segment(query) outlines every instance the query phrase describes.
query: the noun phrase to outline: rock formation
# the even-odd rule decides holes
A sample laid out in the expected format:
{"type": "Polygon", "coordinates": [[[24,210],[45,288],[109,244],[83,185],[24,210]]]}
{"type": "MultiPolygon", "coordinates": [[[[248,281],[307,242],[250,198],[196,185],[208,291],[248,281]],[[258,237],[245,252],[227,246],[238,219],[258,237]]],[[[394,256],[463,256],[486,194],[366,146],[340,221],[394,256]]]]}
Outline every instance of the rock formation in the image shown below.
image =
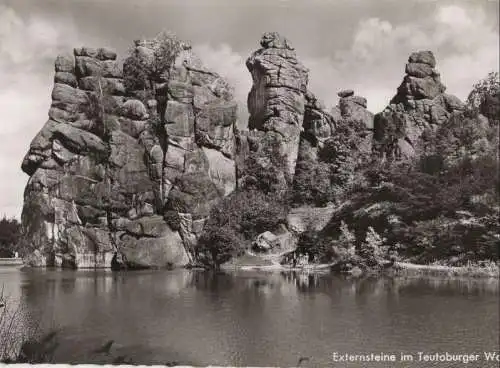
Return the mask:
{"type": "Polygon", "coordinates": [[[239,176],[244,178],[248,171],[244,161],[249,158],[261,171],[271,171],[280,183],[278,190],[285,191],[297,175],[310,175],[302,172],[300,166],[311,166],[303,161],[318,161],[318,152],[330,138],[335,137],[338,127],[344,125],[361,126],[360,133],[364,138],[364,151],[371,151],[371,134],[373,126],[373,115],[366,108],[367,101],[363,97],[355,96],[353,91],[342,91],[339,95],[339,105],[330,113],[307,87],[308,81],[308,70],[297,60],[295,52],[287,39],[274,32],[264,34],[260,42],[261,48],[252,54],[247,61],[247,66],[252,75],[253,85],[248,97],[248,108],[250,113],[249,132],[243,132],[239,138],[239,176]],[[282,167],[276,169],[278,158],[284,161],[282,167]]]}
{"type": "MultiPolygon", "coordinates": [[[[183,266],[193,261],[194,250],[212,208],[238,187],[243,190],[252,185],[265,192],[280,195],[293,192],[293,205],[326,206],[324,211],[293,209],[288,217],[288,228],[270,229],[279,232],[281,249],[295,244],[295,236],[309,226],[323,228],[337,208],[333,205],[356,181],[358,170],[373,159],[408,159],[422,156],[431,137],[461,143],[455,136],[467,134],[469,127],[481,125],[471,152],[488,131],[488,121],[460,118],[465,106],[458,98],[444,93],[433,54],[428,50],[410,54],[403,82],[384,111],[374,116],[367,108],[367,101],[352,90],[340,90],[338,105],[329,111],[308,88],[308,69],[301,64],[289,42],[277,33],[265,33],[260,42],[260,48],[249,57],[246,64],[254,81],[247,100],[250,116],[247,131],[236,131],[237,107],[231,89],[223,78],[205,68],[188,45],[171,36],[162,35],[152,40],[139,40],[121,67],[115,53],[106,49],[79,48],[74,50],[74,57],[57,57],[49,119],[33,140],[21,166],[30,177],[25,190],[22,220],[25,241],[33,250],[28,262],[38,266],[51,265],[78,268],[111,267],[152,267],[183,266]]],[[[485,101],[480,110],[494,117],[498,109],[497,101],[485,101]]]]}
{"type": "Polygon", "coordinates": [[[331,112],[327,111],[323,103],[318,100],[311,92],[308,92],[304,122],[304,128],[305,138],[314,141],[318,141],[319,147],[322,147],[327,140],[336,135],[337,130],[343,126],[350,126],[357,129],[365,139],[366,147],[357,147],[368,152],[371,148],[371,144],[374,116],[371,112],[367,110],[367,102],[366,98],[355,95],[354,91],[350,90],[343,90],[338,92],[339,100],[338,104],[333,108],[331,112]]]}
{"type": "Polygon", "coordinates": [[[258,166],[263,170],[268,170],[270,165],[277,165],[269,160],[269,154],[281,156],[283,164],[278,173],[283,188],[293,178],[297,156],[301,129],[304,117],[308,77],[308,70],[297,60],[295,52],[286,39],[274,32],[264,34],[260,42],[261,48],[252,54],[246,62],[247,67],[252,76],[253,82],[252,88],[248,96],[248,108],[250,115],[248,127],[250,131],[257,131],[248,135],[249,144],[245,155],[252,151],[258,166]]]}
{"type": "Polygon", "coordinates": [[[339,100],[338,106],[336,106],[332,112],[332,116],[336,117],[340,115],[344,120],[349,120],[352,122],[358,123],[362,126],[364,130],[369,131],[373,130],[373,122],[374,116],[371,112],[367,110],[367,99],[363,97],[355,95],[353,90],[343,90],[338,92],[339,100]]]}
{"type": "Polygon", "coordinates": [[[373,119],[373,114],[366,109],[366,98],[354,95],[354,91],[340,91],[338,105],[328,112],[320,101],[309,91],[306,97],[306,105],[303,128],[301,135],[296,170],[293,185],[293,199],[298,204],[304,204],[313,203],[320,206],[337,201],[340,197],[354,182],[354,178],[357,170],[371,160],[371,150],[373,119]]]}
{"type": "Polygon", "coordinates": [[[187,44],[181,43],[171,66],[161,74],[149,76],[140,88],[129,82],[133,76],[132,62],[139,60],[142,67],[152,65],[161,46],[161,38],[150,41],[138,41],[132,55],[125,63],[125,75],[113,52],[106,49],[79,48],[74,50],[74,58],[58,57],[55,63],[54,87],[48,121],[34,139],[21,167],[30,177],[25,191],[22,218],[25,240],[35,252],[28,258],[31,264],[39,266],[51,265],[81,268],[106,267],[163,267],[189,264],[192,255],[192,248],[201,232],[211,206],[236,187],[236,173],[234,157],[235,140],[234,133],[237,105],[227,84],[220,76],[204,68],[187,44]]]}
{"type": "Polygon", "coordinates": [[[380,113],[375,116],[374,125],[374,150],[379,157],[390,159],[406,159],[417,156],[425,143],[425,133],[433,133],[438,126],[447,121],[451,114],[456,111],[464,110],[464,105],[457,97],[444,93],[445,87],[440,80],[440,75],[435,68],[436,62],[433,54],[430,50],[411,53],[405,68],[406,75],[389,105],[380,113]]]}

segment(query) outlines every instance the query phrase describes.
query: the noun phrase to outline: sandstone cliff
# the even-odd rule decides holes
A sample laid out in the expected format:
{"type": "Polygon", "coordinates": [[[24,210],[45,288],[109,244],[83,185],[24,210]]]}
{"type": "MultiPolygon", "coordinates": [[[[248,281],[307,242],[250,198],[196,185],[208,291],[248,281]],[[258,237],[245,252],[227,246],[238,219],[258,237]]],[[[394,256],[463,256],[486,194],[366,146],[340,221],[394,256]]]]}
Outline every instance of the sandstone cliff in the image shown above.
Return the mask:
{"type": "Polygon", "coordinates": [[[73,58],[58,57],[55,64],[54,86],[48,120],[32,142],[21,167],[30,177],[25,190],[22,218],[24,240],[33,251],[28,262],[38,266],[50,265],[82,268],[91,267],[158,267],[187,265],[192,257],[192,250],[212,205],[235,189],[236,173],[234,158],[236,113],[237,105],[227,84],[220,76],[204,68],[187,44],[181,42],[170,67],[161,73],[147,75],[142,86],[130,82],[134,70],[129,66],[139,59],[141,67],[154,66],[164,39],[158,38],[150,41],[137,41],[133,52],[125,62],[125,73],[114,52],[106,49],[75,48],[73,58]]]}
{"type": "Polygon", "coordinates": [[[277,33],[264,33],[259,48],[248,59],[246,65],[252,76],[253,84],[248,96],[248,130],[236,130],[237,106],[230,87],[224,79],[204,67],[188,45],[165,33],[152,40],[138,40],[121,67],[115,53],[107,49],[75,48],[73,58],[57,57],[49,119],[34,139],[21,167],[30,177],[26,188],[22,222],[25,242],[33,251],[28,261],[36,266],[50,265],[81,268],[106,267],[125,268],[184,266],[195,261],[197,252],[213,252],[212,258],[228,259],[259,232],[276,231],[290,244],[295,243],[299,234],[310,228],[326,238],[337,232],[342,221],[358,224],[357,236],[363,236],[369,227],[394,234],[403,222],[408,226],[421,217],[410,218],[411,208],[403,199],[405,191],[414,189],[405,176],[391,171],[393,167],[378,164],[391,161],[419,162],[424,170],[411,174],[426,184],[438,179],[421,176],[438,172],[451,163],[435,163],[435,157],[460,161],[460,157],[483,157],[492,150],[491,121],[495,120],[498,103],[486,99],[479,109],[485,114],[468,115],[464,105],[457,97],[445,93],[431,51],[420,51],[410,55],[402,84],[384,111],[375,115],[367,110],[367,100],[350,90],[340,91],[338,104],[330,111],[308,88],[308,70],[298,59],[289,41],[277,33]],[[252,198],[263,206],[270,203],[277,208],[263,210],[244,203],[246,198],[252,198]],[[222,242],[223,257],[217,258],[217,241],[222,242]],[[214,206],[219,213],[206,223],[214,206]],[[394,176],[392,185],[386,183],[385,174],[394,176]],[[272,219],[265,218],[265,213],[280,217],[272,219]]]}
{"type": "Polygon", "coordinates": [[[276,33],[264,33],[258,50],[247,59],[247,67],[252,75],[253,85],[248,97],[249,131],[236,132],[237,106],[230,87],[221,77],[205,68],[188,45],[169,35],[159,35],[156,39],[135,41],[134,49],[121,66],[112,50],[86,48],[74,49],[74,58],[58,57],[55,64],[54,87],[48,121],[33,141],[21,167],[30,177],[25,193],[23,216],[24,240],[34,250],[29,260],[32,265],[52,265],[81,268],[90,267],[156,267],[186,265],[193,260],[194,249],[212,207],[236,188],[238,182],[241,189],[252,183],[270,192],[284,195],[299,175],[310,176],[309,168],[322,161],[318,152],[339,133],[339,128],[353,124],[362,126],[361,133],[368,151],[370,146],[373,115],[366,110],[366,100],[349,91],[341,92],[339,104],[331,113],[307,88],[308,71],[297,59],[294,49],[285,38],[276,33]],[[167,57],[172,57],[172,64],[165,68],[167,57]]]}
{"type": "MultiPolygon", "coordinates": [[[[289,41],[275,32],[264,34],[260,42],[261,48],[253,53],[248,59],[246,65],[252,76],[253,82],[252,88],[248,96],[248,108],[250,113],[249,132],[243,132],[239,138],[239,177],[253,176],[258,171],[269,171],[275,180],[275,185],[265,189],[270,191],[285,192],[298,175],[310,175],[304,173],[311,165],[303,161],[321,161],[317,154],[332,137],[338,136],[338,129],[344,126],[361,126],[359,135],[365,137],[361,151],[371,151],[371,131],[373,127],[373,114],[366,110],[367,102],[365,98],[354,95],[354,91],[341,91],[339,105],[330,113],[308,88],[308,69],[302,65],[289,41]]],[[[253,180],[262,181],[267,179],[257,176],[253,180]]]]}
{"type": "MultiPolygon", "coordinates": [[[[242,177],[248,176],[250,171],[272,171],[276,179],[276,190],[284,192],[293,178],[297,158],[300,133],[304,118],[305,104],[305,97],[308,80],[308,71],[297,59],[294,49],[285,38],[276,33],[265,33],[260,41],[261,48],[253,53],[247,60],[246,65],[252,76],[253,82],[252,88],[248,96],[248,108],[250,115],[248,126],[250,132],[243,135],[239,144],[240,166],[239,172],[242,177]],[[250,170],[247,166],[254,166],[250,170]]],[[[253,178],[259,182],[263,178],[253,178]]]]}
{"type": "Polygon", "coordinates": [[[454,96],[444,93],[446,88],[441,82],[439,72],[435,69],[436,65],[435,57],[431,51],[421,51],[410,54],[405,70],[406,74],[394,97],[383,111],[375,116],[374,127],[374,148],[379,157],[389,159],[409,159],[421,154],[426,142],[426,135],[434,133],[439,126],[447,121],[453,112],[464,110],[465,106],[461,100],[454,96]]]}

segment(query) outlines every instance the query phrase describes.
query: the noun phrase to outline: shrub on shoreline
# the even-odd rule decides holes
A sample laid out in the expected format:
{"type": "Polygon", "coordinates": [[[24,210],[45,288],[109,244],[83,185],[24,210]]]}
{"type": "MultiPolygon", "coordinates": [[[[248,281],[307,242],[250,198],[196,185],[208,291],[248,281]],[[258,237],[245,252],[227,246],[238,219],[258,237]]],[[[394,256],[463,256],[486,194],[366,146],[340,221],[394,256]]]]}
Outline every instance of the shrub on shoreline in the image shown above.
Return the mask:
{"type": "Polygon", "coordinates": [[[242,253],[249,247],[252,240],[262,232],[275,230],[281,224],[286,223],[287,208],[284,203],[271,194],[266,194],[256,190],[235,191],[210,211],[210,217],[204,228],[203,234],[199,240],[196,251],[201,261],[206,264],[217,267],[234,256],[242,253]]]}

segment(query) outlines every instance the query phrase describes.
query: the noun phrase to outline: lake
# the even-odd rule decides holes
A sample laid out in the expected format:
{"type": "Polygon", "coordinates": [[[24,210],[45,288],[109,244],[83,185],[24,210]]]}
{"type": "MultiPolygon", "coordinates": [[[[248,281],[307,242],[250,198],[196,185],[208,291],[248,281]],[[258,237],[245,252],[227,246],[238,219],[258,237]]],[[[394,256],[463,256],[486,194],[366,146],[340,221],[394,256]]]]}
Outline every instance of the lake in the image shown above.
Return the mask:
{"type": "MultiPolygon", "coordinates": [[[[90,362],[87,353],[114,339],[113,354],[129,356],[134,363],[157,364],[172,361],[196,365],[279,366],[294,366],[300,357],[309,357],[303,367],[457,367],[466,365],[455,362],[419,362],[418,353],[455,353],[468,354],[499,350],[499,300],[498,279],[421,278],[417,277],[347,278],[324,274],[274,273],[255,272],[213,273],[187,270],[130,272],[42,270],[0,270],[0,284],[11,301],[20,300],[22,305],[22,321],[27,324],[42,319],[41,329],[58,328],[60,345],[55,358],[57,362],[90,362]],[[414,361],[410,363],[333,363],[334,352],[358,354],[380,353],[394,354],[399,358],[401,353],[412,354],[414,361]]],[[[467,367],[497,367],[498,363],[486,363],[481,356],[480,363],[467,363],[467,367]]]]}

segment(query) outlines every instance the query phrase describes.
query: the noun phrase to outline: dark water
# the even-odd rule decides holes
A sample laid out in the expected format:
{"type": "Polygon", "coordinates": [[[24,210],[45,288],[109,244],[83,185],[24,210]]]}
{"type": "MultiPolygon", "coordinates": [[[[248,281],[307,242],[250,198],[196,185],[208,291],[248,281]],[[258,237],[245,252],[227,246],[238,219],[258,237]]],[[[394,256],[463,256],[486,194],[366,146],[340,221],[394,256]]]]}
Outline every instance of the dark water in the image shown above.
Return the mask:
{"type": "Polygon", "coordinates": [[[499,301],[498,280],[480,280],[401,277],[372,279],[350,279],[321,275],[240,272],[229,274],[217,274],[183,271],[113,273],[109,272],[33,271],[0,271],[0,283],[12,300],[19,299],[23,305],[23,318],[32,321],[42,316],[44,330],[56,326],[59,330],[60,347],[55,355],[58,362],[88,361],[87,353],[111,339],[115,341],[113,354],[127,354],[136,363],[150,364],[171,361],[197,365],[280,366],[294,366],[300,356],[312,357],[304,367],[473,367],[497,367],[498,363],[486,363],[482,357],[483,351],[499,351],[499,301]],[[481,361],[477,364],[417,362],[419,351],[427,353],[481,353],[481,361]],[[394,353],[399,358],[397,363],[332,363],[333,352],[358,354],[377,353],[394,353]],[[401,363],[399,357],[401,352],[412,353],[416,357],[414,363],[401,363]]]}

